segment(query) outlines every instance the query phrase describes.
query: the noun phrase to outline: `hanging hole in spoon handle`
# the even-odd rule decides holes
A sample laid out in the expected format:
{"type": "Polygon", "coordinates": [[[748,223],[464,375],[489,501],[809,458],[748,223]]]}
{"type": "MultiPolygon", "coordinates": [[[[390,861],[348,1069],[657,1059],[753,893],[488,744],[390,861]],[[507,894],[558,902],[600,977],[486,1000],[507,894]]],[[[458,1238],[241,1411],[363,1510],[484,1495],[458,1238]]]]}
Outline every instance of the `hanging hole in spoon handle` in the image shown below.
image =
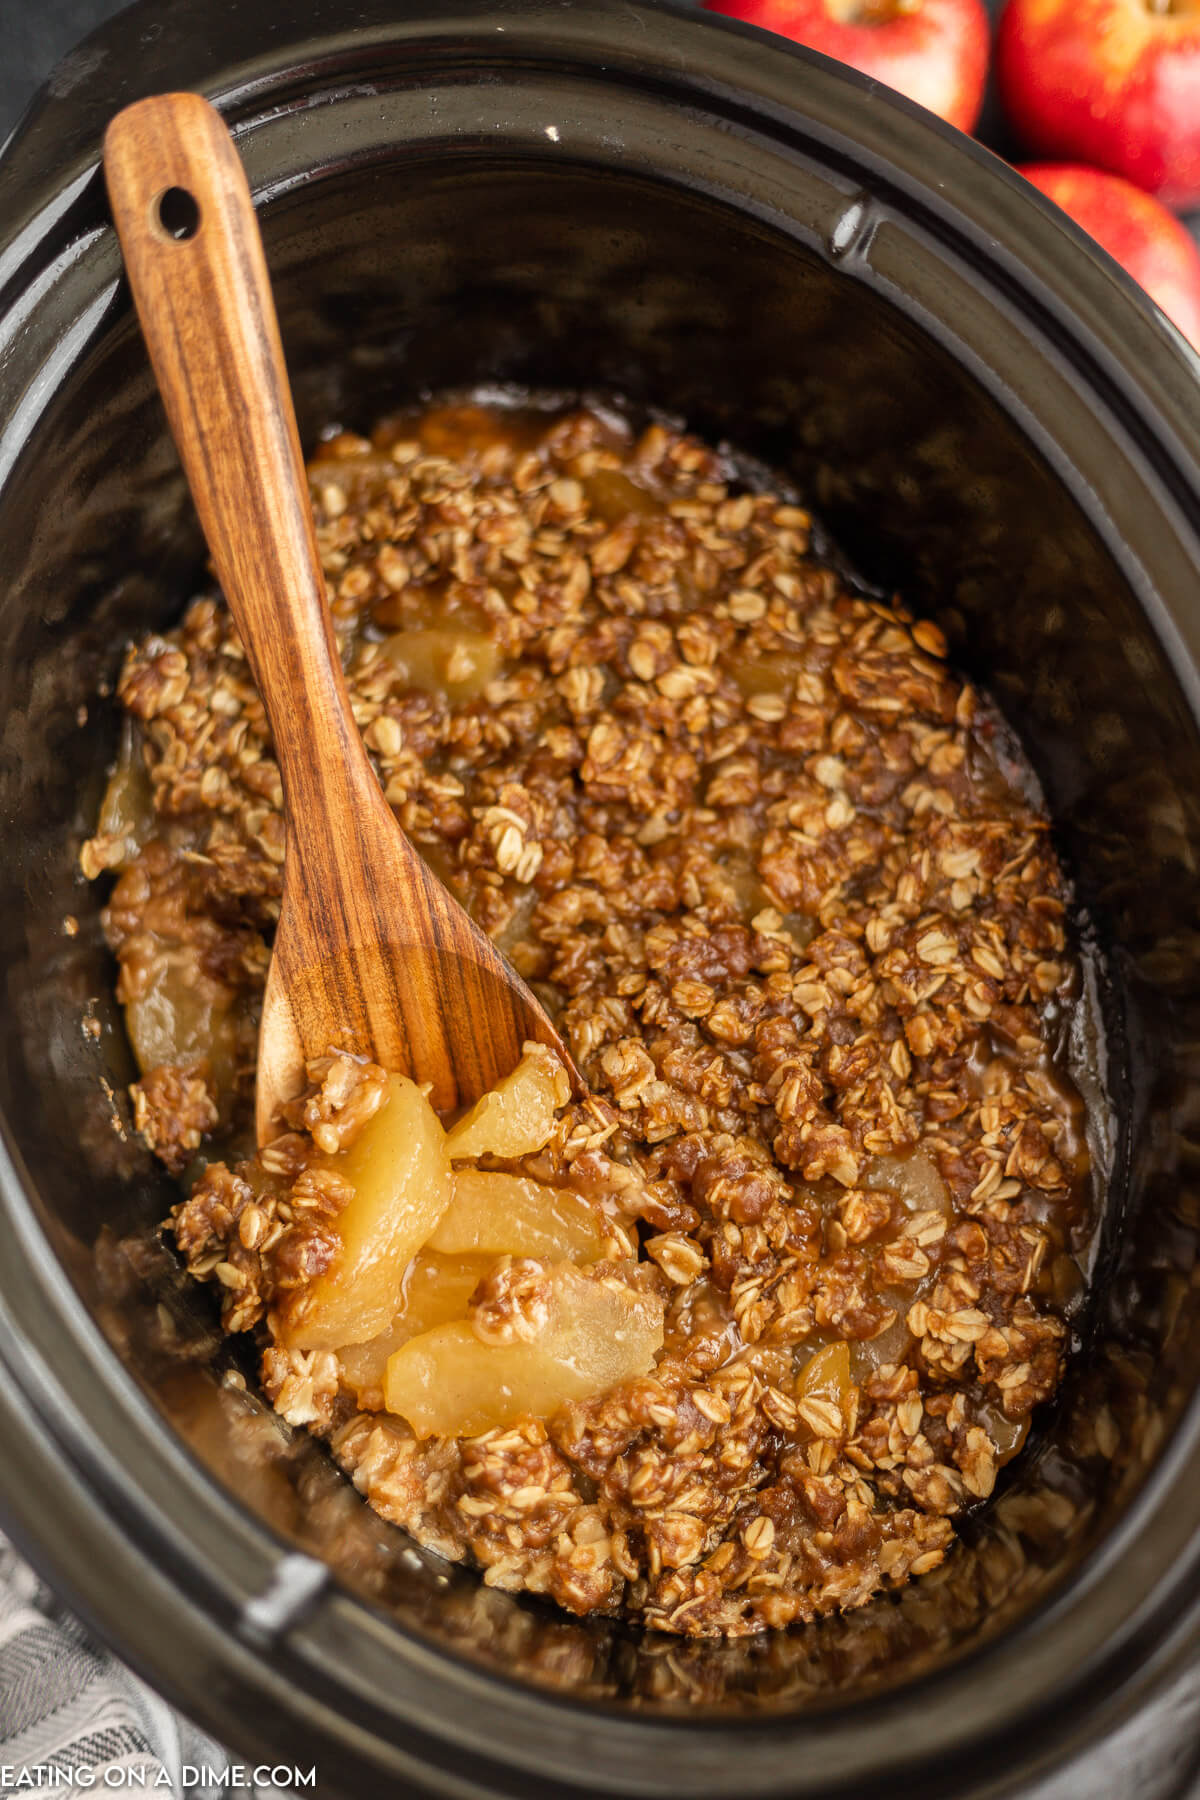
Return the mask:
{"type": "Polygon", "coordinates": [[[201,221],[200,207],[193,194],[185,188],[177,186],[168,187],[159,197],[154,212],[158,227],[165,236],[176,241],[189,241],[197,235],[201,221]]]}

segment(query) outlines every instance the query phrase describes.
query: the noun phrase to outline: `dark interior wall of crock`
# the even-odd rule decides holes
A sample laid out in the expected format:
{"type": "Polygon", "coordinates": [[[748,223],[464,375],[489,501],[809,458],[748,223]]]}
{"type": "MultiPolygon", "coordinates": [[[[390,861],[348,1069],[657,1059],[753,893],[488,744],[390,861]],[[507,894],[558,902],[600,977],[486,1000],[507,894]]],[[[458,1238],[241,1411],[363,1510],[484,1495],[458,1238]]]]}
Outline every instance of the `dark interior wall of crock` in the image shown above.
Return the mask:
{"type": "MultiPolygon", "coordinates": [[[[264,226],[304,434],[333,419],[356,426],[421,391],[491,380],[624,392],[635,404],[663,408],[791,473],[863,571],[941,617],[1034,751],[1085,902],[1115,954],[1125,1002],[1144,986],[1153,1027],[1131,1047],[1137,1094],[1116,1065],[1123,1117],[1142,1143],[1124,1271],[1092,1367],[1077,1369],[1056,1420],[975,1539],[981,1555],[1023,1530],[1011,1509],[1056,1496],[1060,1510],[1040,1511],[1004,1598],[1026,1605],[1068,1551],[1088,1542],[1105,1517],[1099,1489],[1126,1491],[1200,1364],[1186,1278],[1195,1260],[1195,1206],[1178,1182],[1183,1137],[1175,1087],[1191,1029],[1200,749],[1177,684],[1104,547],[1037,454],[975,382],[859,279],[766,228],[665,187],[561,166],[551,175],[515,161],[509,168],[350,172],[303,185],[266,207],[264,226]]],[[[0,490],[5,579],[0,599],[0,910],[8,1010],[1,1099],[41,1195],[49,1228],[86,1292],[95,1294],[89,1251],[102,1225],[151,1227],[170,1203],[170,1189],[132,1137],[121,1093],[132,1074],[98,926],[98,897],[73,872],[113,744],[114,721],[95,691],[115,674],[126,633],[170,618],[202,574],[203,558],[108,241],[91,311],[64,352],[68,300],[37,323],[49,375],[0,397],[17,463],[0,490]]],[[[964,1639],[1005,1615],[982,1563],[955,1615],[964,1639]]],[[[106,1325],[128,1347],[120,1309],[135,1298],[106,1296],[106,1325]]]]}
{"type": "Polygon", "coordinates": [[[63,336],[79,296],[65,283],[28,322],[29,347],[48,360],[32,382],[28,365],[9,358],[0,377],[0,404],[6,422],[0,460],[10,465],[0,504],[3,586],[0,596],[0,862],[0,932],[5,968],[4,1105],[44,1200],[48,1224],[61,1250],[90,1245],[102,1221],[128,1222],[162,1206],[165,1190],[152,1161],[130,1136],[112,1100],[136,1074],[112,992],[113,966],[102,938],[97,903],[77,873],[78,848],[89,831],[116,741],[117,714],[103,702],[119,668],[122,645],[134,631],[169,620],[202,566],[203,547],[134,321],[117,301],[115,278],[89,310],[91,331],[66,330],[74,357],[63,356],[63,336]],[[69,360],[70,376],[59,387],[51,370],[69,360]]]}

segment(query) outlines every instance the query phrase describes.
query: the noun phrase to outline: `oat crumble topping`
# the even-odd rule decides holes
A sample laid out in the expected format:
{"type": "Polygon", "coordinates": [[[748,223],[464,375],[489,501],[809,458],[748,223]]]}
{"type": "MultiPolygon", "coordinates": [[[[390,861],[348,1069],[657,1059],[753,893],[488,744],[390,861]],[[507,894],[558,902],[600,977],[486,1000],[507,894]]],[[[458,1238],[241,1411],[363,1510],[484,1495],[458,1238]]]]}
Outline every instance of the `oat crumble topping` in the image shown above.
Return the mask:
{"type": "MultiPolygon", "coordinates": [[[[316,1062],[277,1139],[255,1158],[246,1139],[259,1005],[279,899],[285,834],[279,773],[238,636],[219,598],[194,600],[177,630],[132,645],[117,690],[130,724],[83,871],[116,875],[104,919],[142,1079],[132,1088],[138,1129],[170,1171],[191,1178],[171,1225],[190,1273],[217,1286],[225,1330],[261,1334],[263,1385],[285,1419],[320,1434],[373,1507],[433,1550],[480,1565],[487,1583],[688,1635],[740,1635],[847,1608],[942,1562],[961,1510],[985,1498],[1060,1375],[1089,1216],[1083,1103],[1056,1058],[1058,1019],[1079,993],[1062,877],[1047,826],[974,688],[951,670],[938,627],[856,592],[812,554],[808,512],[780,494],[746,491],[722,454],[659,424],[635,434],[609,413],[505,413],[461,405],[328,440],[310,469],[321,551],[356,715],[390,803],[413,842],[549,1005],[592,1091],[585,1104],[561,1098],[542,1149],[478,1165],[582,1197],[596,1241],[575,1279],[657,1311],[666,1334],[653,1369],[592,1396],[467,1437],[418,1436],[338,1350],[290,1343],[286,1321],[337,1261],[354,1188],[338,1163],[383,1114],[387,1076],[342,1056],[316,1062]]],[[[546,1258],[498,1256],[460,1315],[483,1346],[536,1345],[554,1306],[546,1258]]]]}

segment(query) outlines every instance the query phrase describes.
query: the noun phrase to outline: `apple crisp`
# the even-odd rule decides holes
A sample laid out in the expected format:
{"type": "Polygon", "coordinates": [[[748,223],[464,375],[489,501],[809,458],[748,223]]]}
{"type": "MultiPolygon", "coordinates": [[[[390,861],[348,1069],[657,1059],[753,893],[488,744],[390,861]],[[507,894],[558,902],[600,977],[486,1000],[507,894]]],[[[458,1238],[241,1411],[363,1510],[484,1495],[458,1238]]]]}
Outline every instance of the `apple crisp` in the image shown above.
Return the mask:
{"type": "Polygon", "coordinates": [[[1068,892],[1033,781],[997,717],[948,662],[941,631],[853,585],[814,550],[811,517],[793,498],[743,478],[734,459],[660,423],[636,432],[614,412],[459,405],[327,437],[309,469],[322,559],[355,712],[388,800],[413,843],[544,1000],[586,1078],[588,1098],[574,1098],[553,1053],[531,1045],[517,1072],[463,1120],[439,1119],[413,1083],[331,1049],[257,1156],[249,1139],[258,1012],[279,904],[285,823],[267,724],[230,616],[216,595],[194,600],[177,629],[130,646],[118,685],[126,732],[83,872],[116,876],[104,917],[140,1078],[131,1090],[138,1129],[186,1191],[169,1225],[192,1274],[214,1285],[227,1331],[256,1334],[265,1389],[287,1422],[320,1435],[372,1506],[432,1550],[479,1565],[488,1583],[687,1635],[746,1634],[847,1607],[942,1562],[961,1513],[986,1498],[1061,1374],[1091,1221],[1085,1110],[1065,1058],[1082,976],[1066,930],[1068,892]]]}

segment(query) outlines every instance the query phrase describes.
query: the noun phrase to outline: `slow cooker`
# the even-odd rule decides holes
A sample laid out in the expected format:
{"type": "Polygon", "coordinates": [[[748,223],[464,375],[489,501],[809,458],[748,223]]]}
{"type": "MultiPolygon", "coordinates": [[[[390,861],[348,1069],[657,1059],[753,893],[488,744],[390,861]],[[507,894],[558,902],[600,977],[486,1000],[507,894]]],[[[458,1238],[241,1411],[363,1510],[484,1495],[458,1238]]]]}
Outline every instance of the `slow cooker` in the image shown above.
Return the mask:
{"type": "Polygon", "coordinates": [[[0,1519],[46,1577],[115,1650],[198,1722],[253,1761],[317,1767],[321,1794],[459,1796],[972,1796],[1010,1792],[1148,1704],[1200,1647],[1200,390],[1200,363],[1118,269],[987,151],[846,69],[716,20],[637,0],[276,0],[142,0],[63,63],[0,159],[0,938],[6,999],[0,1084],[0,1519]],[[1029,749],[1055,820],[1106,1027],[1094,1080],[1112,1097],[1113,1131],[1092,1298],[1062,1393],[942,1570],[845,1618],[732,1645],[653,1638],[495,1593],[375,1519],[314,1443],[288,1434],[155,1233],[172,1193],[133,1133],[122,1093],[132,1074],[92,893],[76,873],[117,731],[105,698],[130,632],[169,622],[204,578],[204,555],[133,315],[98,164],[106,119],[140,94],[184,87],[208,93],[233,129],[259,208],[302,429],[361,424],[424,393],[501,384],[618,395],[730,442],[792,479],[865,577],[936,617],[1029,749]]]}

